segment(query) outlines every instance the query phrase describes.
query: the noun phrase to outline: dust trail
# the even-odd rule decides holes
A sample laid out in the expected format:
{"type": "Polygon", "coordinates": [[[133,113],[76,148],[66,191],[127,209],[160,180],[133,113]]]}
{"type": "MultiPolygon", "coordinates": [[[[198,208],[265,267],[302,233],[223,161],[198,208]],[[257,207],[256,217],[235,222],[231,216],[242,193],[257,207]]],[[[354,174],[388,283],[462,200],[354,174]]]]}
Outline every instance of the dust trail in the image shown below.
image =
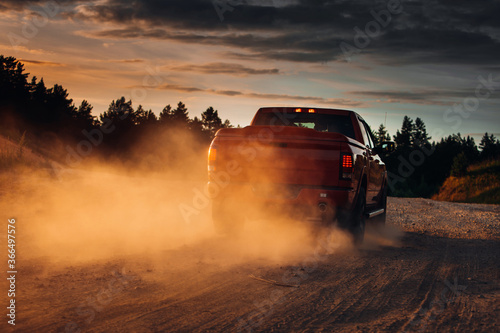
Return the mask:
{"type": "MultiPolygon", "coordinates": [[[[206,184],[206,152],[202,149],[188,149],[180,155],[170,155],[161,148],[171,143],[172,135],[167,135],[158,139],[158,149],[146,150],[139,142],[131,153],[132,161],[137,161],[137,165],[90,159],[76,166],[59,170],[19,172],[15,173],[16,181],[1,187],[3,191],[0,210],[10,218],[15,217],[18,224],[18,247],[20,255],[27,259],[40,259],[67,264],[75,264],[135,255],[143,255],[161,261],[164,251],[180,249],[188,245],[196,249],[195,257],[210,254],[219,258],[220,263],[239,263],[255,259],[265,260],[269,262],[288,262],[310,256],[321,247],[322,253],[330,253],[351,247],[349,236],[335,229],[329,229],[319,238],[310,224],[295,221],[278,214],[267,213],[263,218],[249,219],[243,214],[234,218],[247,222],[245,228],[239,237],[223,237],[216,235],[213,229],[209,197],[203,195],[206,184]],[[150,169],[150,165],[165,165],[164,169],[150,169]]],[[[396,245],[399,235],[397,230],[387,229],[379,233],[367,232],[366,249],[382,245],[396,245]]],[[[249,175],[265,183],[274,183],[277,174],[249,175]]],[[[176,136],[175,143],[194,148],[193,138],[176,136]]],[[[243,197],[233,197],[240,205],[245,206],[253,200],[243,197]]]]}
{"type": "Polygon", "coordinates": [[[75,164],[65,166],[61,163],[51,163],[58,166],[52,169],[34,168],[20,168],[10,170],[8,175],[2,175],[0,186],[0,210],[6,218],[16,218],[19,255],[26,259],[43,259],[52,262],[78,263],[136,254],[152,253],[192,243],[213,235],[206,208],[200,209],[188,221],[178,207],[183,203],[191,203],[194,189],[203,187],[206,182],[205,152],[196,145],[194,137],[177,135],[176,140],[193,149],[185,149],[182,156],[173,156],[167,145],[172,142],[173,133],[154,139],[158,143],[156,151],[146,151],[140,141],[132,150],[126,162],[96,153],[75,164]],[[154,163],[151,162],[151,156],[155,157],[154,163]]]}
{"type": "Polygon", "coordinates": [[[401,240],[404,232],[399,228],[393,225],[389,225],[379,226],[371,224],[368,221],[367,224],[366,231],[363,244],[361,248],[367,250],[380,249],[378,248],[387,246],[392,247],[401,247],[401,240]]]}
{"type": "MultiPolygon", "coordinates": [[[[229,262],[239,262],[256,258],[265,259],[271,262],[288,261],[310,255],[321,246],[324,253],[352,247],[350,237],[342,231],[333,228],[323,231],[322,238],[317,237],[310,225],[278,216],[269,216],[264,219],[246,220],[245,230],[237,237],[224,237],[216,235],[213,229],[209,205],[198,211],[187,220],[178,207],[182,205],[192,205],[193,197],[203,189],[206,182],[183,180],[173,174],[145,176],[128,175],[116,169],[95,165],[83,171],[72,171],[55,178],[23,175],[16,190],[2,200],[1,210],[14,216],[18,222],[20,251],[25,258],[40,258],[75,263],[135,254],[148,254],[160,257],[162,251],[174,249],[186,245],[202,246],[201,240],[215,239],[226,249],[217,254],[229,262]]],[[[368,226],[363,249],[372,249],[381,246],[397,246],[401,232],[395,228],[373,229],[368,226]]]]}
{"type": "Polygon", "coordinates": [[[190,198],[192,189],[199,184],[195,182],[181,182],[169,176],[152,178],[122,175],[113,170],[95,169],[90,171],[71,172],[63,175],[58,179],[42,178],[31,176],[22,177],[17,189],[1,202],[2,211],[16,217],[19,227],[19,245],[23,255],[28,258],[43,257],[56,260],[65,260],[76,262],[137,253],[154,252],[164,249],[168,249],[210,236],[212,232],[205,214],[200,213],[187,224],[179,210],[180,203],[190,198]]]}
{"type": "Polygon", "coordinates": [[[118,168],[94,164],[81,169],[62,172],[55,178],[45,174],[20,174],[15,185],[2,199],[0,206],[2,212],[16,218],[18,229],[18,250],[25,259],[42,259],[69,264],[111,259],[136,254],[161,257],[162,251],[176,249],[186,245],[202,247],[202,240],[215,239],[226,247],[229,257],[220,252],[222,258],[231,262],[257,258],[276,260],[298,254],[311,248],[310,232],[306,227],[271,218],[266,221],[249,221],[245,233],[238,238],[217,237],[213,229],[209,205],[204,206],[186,219],[181,210],[181,206],[193,207],[193,198],[204,189],[205,181],[183,179],[175,173],[131,175],[118,168]]]}

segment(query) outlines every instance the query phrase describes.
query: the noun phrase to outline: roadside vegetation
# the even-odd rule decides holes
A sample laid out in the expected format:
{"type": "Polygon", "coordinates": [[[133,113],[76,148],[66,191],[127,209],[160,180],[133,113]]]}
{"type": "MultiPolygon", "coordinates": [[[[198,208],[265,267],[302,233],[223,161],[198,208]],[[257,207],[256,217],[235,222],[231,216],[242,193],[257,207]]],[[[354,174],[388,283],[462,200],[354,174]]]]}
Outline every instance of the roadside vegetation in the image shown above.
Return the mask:
{"type": "Polygon", "coordinates": [[[0,136],[0,170],[5,171],[14,170],[18,171],[22,169],[37,169],[46,167],[50,165],[47,159],[40,155],[35,153],[29,148],[26,145],[25,133],[23,133],[17,141],[6,137],[0,136]]]}
{"type": "MultiPolygon", "coordinates": [[[[396,151],[383,159],[387,165],[390,195],[400,197],[418,197],[429,198],[438,193],[442,185],[449,176],[461,177],[466,175],[470,166],[500,158],[500,141],[492,134],[485,133],[478,146],[472,136],[463,137],[460,133],[447,136],[438,141],[429,141],[432,139],[427,133],[424,122],[419,118],[414,121],[406,115],[403,120],[402,128],[392,137],[396,144],[396,151]]],[[[487,172],[493,171],[488,168],[487,172]]]]}
{"type": "Polygon", "coordinates": [[[443,201],[448,201],[472,203],[500,204],[500,159],[486,161],[471,165],[462,173],[452,175],[445,180],[438,193],[433,196],[432,199],[443,201]]]}
{"type": "MultiPolygon", "coordinates": [[[[233,126],[228,119],[223,121],[212,106],[201,112],[199,116],[191,117],[185,104],[180,101],[174,106],[167,104],[158,115],[140,105],[135,107],[132,101],[120,97],[110,103],[108,109],[96,116],[92,106],[85,99],[77,106],[63,87],[57,84],[52,87],[46,87],[43,78],[30,77],[20,60],[0,55],[0,136],[4,142],[0,144],[0,172],[19,166],[39,168],[55,162],[72,166],[90,158],[122,164],[129,169],[155,171],[182,169],[187,165],[198,164],[200,169],[204,167],[206,151],[217,130],[233,126]]],[[[460,133],[451,135],[436,142],[428,135],[424,121],[418,117],[414,120],[405,115],[400,129],[392,137],[382,124],[373,133],[376,142],[392,140],[396,142],[396,150],[393,154],[383,157],[389,173],[389,195],[403,197],[444,198],[441,200],[473,200],[468,202],[498,202],[498,169],[498,161],[500,157],[500,142],[494,135],[485,133],[478,146],[471,136],[462,137],[460,133]]]]}

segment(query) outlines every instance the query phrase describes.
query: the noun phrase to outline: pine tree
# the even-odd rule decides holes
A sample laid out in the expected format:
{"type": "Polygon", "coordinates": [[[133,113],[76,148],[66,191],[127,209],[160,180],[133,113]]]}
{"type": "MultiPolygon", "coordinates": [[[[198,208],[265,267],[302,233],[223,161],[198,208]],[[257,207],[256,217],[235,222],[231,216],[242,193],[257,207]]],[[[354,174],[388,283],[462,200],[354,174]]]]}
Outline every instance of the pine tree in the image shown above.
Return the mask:
{"type": "Polygon", "coordinates": [[[481,152],[480,155],[481,159],[485,159],[494,158],[500,155],[500,141],[497,140],[493,134],[490,135],[486,132],[482,138],[479,147],[481,148],[481,152]]]}
{"type": "Polygon", "coordinates": [[[171,116],[171,122],[174,127],[186,129],[188,128],[190,121],[187,109],[185,105],[185,104],[180,101],[177,106],[178,107],[172,111],[171,116]]]}
{"type": "Polygon", "coordinates": [[[167,124],[171,121],[173,116],[173,112],[172,108],[170,104],[169,104],[163,108],[159,115],[159,122],[163,125],[167,124]]]}
{"type": "Polygon", "coordinates": [[[202,136],[204,132],[203,127],[203,121],[199,119],[199,118],[195,116],[193,120],[190,123],[190,130],[195,134],[202,136]]]}
{"type": "Polygon", "coordinates": [[[385,141],[390,141],[390,136],[386,128],[383,124],[380,124],[379,128],[375,136],[378,142],[376,143],[379,144],[385,141]]]}
{"type": "Polygon", "coordinates": [[[158,119],[151,109],[146,111],[142,106],[140,104],[135,112],[135,124],[140,126],[141,125],[151,125],[157,122],[158,119]]]}
{"type": "Polygon", "coordinates": [[[132,100],[126,101],[124,96],[119,99],[111,101],[113,102],[109,106],[107,111],[100,115],[100,120],[102,121],[106,118],[114,122],[125,122],[133,124],[135,121],[135,114],[134,110],[132,106],[132,100]]]}
{"type": "Polygon", "coordinates": [[[48,124],[49,123],[55,126],[64,126],[68,125],[68,120],[74,116],[76,112],[76,108],[73,103],[72,99],[68,98],[69,95],[66,89],[65,89],[60,85],[56,84],[51,88],[46,90],[45,99],[45,107],[42,107],[38,116],[41,121],[48,124]]]}
{"type": "Polygon", "coordinates": [[[467,168],[469,164],[469,162],[465,153],[466,152],[461,152],[461,153],[455,156],[452,162],[451,173],[451,175],[455,177],[459,177],[464,176],[467,172],[467,168]]]}
{"type": "Polygon", "coordinates": [[[13,57],[5,57],[0,54],[0,104],[9,104],[9,102],[18,102],[24,99],[28,96],[28,83],[27,79],[29,74],[24,72],[24,65],[18,60],[13,57]]]}
{"type": "Polygon", "coordinates": [[[74,116],[82,125],[84,128],[88,128],[94,125],[98,125],[96,123],[95,117],[91,114],[93,108],[91,104],[87,101],[83,100],[78,108],[75,113],[74,116]]]}
{"type": "Polygon", "coordinates": [[[158,118],[154,112],[151,109],[146,112],[146,122],[151,124],[152,123],[156,123],[158,120],[158,118]]]}
{"type": "Polygon", "coordinates": [[[218,115],[218,111],[213,108],[214,107],[209,107],[206,111],[202,113],[202,126],[203,131],[207,132],[211,140],[214,137],[216,132],[223,126],[222,121],[218,115]]]}
{"type": "Polygon", "coordinates": [[[413,135],[415,126],[412,119],[407,116],[405,116],[403,120],[401,131],[397,131],[395,137],[394,135],[394,140],[396,143],[399,149],[403,149],[410,148],[413,144],[413,135]]]}
{"type": "Polygon", "coordinates": [[[418,147],[429,146],[430,144],[429,140],[431,139],[426,130],[426,127],[424,123],[421,118],[417,117],[415,121],[415,123],[412,136],[413,136],[413,144],[418,147]]]}

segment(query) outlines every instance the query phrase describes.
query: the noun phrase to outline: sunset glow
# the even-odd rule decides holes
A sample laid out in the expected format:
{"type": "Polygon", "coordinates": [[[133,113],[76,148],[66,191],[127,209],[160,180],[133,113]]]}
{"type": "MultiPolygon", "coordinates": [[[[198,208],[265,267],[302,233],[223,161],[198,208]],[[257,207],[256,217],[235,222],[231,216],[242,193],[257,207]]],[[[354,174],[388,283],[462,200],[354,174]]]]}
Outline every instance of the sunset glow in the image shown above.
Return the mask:
{"type": "Polygon", "coordinates": [[[77,106],[84,98],[92,104],[96,116],[105,111],[111,101],[124,96],[132,99],[135,108],[140,104],[158,114],[165,105],[184,101],[192,117],[198,115],[212,105],[222,117],[234,124],[248,125],[255,111],[262,106],[332,107],[356,110],[371,124],[385,123],[392,136],[400,128],[403,116],[422,117],[434,141],[452,133],[473,134],[477,142],[485,132],[499,134],[500,87],[498,5],[490,9],[470,1],[449,6],[439,1],[406,3],[392,0],[375,5],[371,2],[338,2],[295,0],[272,1],[248,0],[236,5],[227,4],[222,7],[209,0],[182,1],[120,0],[12,1],[0,4],[0,53],[20,59],[31,76],[43,77],[47,87],[57,83],[63,85],[77,106]]]}

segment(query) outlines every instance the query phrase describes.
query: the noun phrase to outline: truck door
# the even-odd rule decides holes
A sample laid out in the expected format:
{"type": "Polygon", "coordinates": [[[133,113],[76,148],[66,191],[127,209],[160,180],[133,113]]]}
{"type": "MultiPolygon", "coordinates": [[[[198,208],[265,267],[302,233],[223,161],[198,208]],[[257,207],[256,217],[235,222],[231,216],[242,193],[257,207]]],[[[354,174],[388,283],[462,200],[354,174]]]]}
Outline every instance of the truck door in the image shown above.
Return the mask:
{"type": "Polygon", "coordinates": [[[382,189],[384,173],[384,164],[380,157],[371,150],[374,148],[371,131],[369,127],[364,120],[360,118],[361,131],[365,140],[367,159],[368,160],[367,167],[367,196],[366,201],[368,205],[377,203],[378,195],[382,189]]]}

